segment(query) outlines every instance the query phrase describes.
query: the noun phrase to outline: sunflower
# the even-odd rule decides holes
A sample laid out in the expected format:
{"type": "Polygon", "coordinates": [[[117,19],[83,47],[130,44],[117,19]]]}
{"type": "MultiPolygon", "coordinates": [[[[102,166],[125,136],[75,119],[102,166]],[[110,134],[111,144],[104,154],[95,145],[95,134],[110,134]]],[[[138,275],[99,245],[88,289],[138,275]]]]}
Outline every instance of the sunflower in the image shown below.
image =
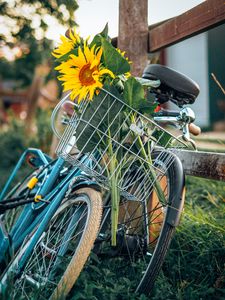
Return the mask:
{"type": "Polygon", "coordinates": [[[56,58],[60,58],[62,56],[66,54],[72,50],[77,46],[75,45],[79,45],[81,41],[79,36],[80,35],[76,34],[75,30],[69,30],[68,35],[68,37],[62,36],[62,34],[60,38],[61,42],[61,45],[60,43],[57,49],[53,50],[52,55],[56,57],[56,58]]]}
{"type": "Polygon", "coordinates": [[[113,73],[101,64],[102,49],[101,47],[96,49],[95,45],[92,47],[90,49],[86,42],[84,44],[84,48],[79,47],[77,56],[75,55],[70,55],[70,59],[67,61],[62,63],[55,69],[63,74],[57,78],[61,81],[63,81],[64,91],[71,90],[71,99],[73,100],[78,96],[78,104],[83,99],[88,97],[92,101],[95,91],[100,89],[103,85],[104,75],[108,75],[112,78],[115,77],[113,73]]]}

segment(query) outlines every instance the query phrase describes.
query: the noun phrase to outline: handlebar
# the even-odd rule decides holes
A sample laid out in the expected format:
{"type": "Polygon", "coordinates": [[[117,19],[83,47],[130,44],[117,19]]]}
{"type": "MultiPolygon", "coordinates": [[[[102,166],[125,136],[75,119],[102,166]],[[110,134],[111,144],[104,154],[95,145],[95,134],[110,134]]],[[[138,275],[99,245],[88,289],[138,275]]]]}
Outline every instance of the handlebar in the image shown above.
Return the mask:
{"type": "Polygon", "coordinates": [[[189,132],[196,136],[200,134],[201,132],[201,128],[193,123],[194,119],[195,119],[194,112],[189,108],[185,108],[180,111],[166,110],[163,109],[156,113],[155,112],[154,120],[160,122],[170,122],[175,123],[188,124],[188,126],[189,132]]]}
{"type": "Polygon", "coordinates": [[[195,136],[199,135],[201,132],[201,128],[193,123],[195,119],[195,115],[193,111],[193,110],[188,107],[186,107],[179,111],[165,110],[163,109],[155,114],[153,118],[155,122],[163,123],[174,124],[178,126],[181,131],[182,129],[182,137],[185,141],[190,142],[194,149],[196,149],[196,145],[194,141],[195,140],[191,140],[190,133],[194,135],[195,136]]]}
{"type": "Polygon", "coordinates": [[[189,132],[195,136],[198,136],[201,132],[201,128],[193,123],[190,123],[189,126],[189,132]]]}

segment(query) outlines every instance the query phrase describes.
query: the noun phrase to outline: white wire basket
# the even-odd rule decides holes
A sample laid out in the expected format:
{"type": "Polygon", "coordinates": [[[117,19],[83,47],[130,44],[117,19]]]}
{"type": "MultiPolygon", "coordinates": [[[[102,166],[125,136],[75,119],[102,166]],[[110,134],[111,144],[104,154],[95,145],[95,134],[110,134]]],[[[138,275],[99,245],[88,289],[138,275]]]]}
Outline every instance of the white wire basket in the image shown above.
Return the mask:
{"type": "MultiPolygon", "coordinates": [[[[122,194],[132,197],[130,190],[136,179],[143,184],[149,169],[153,168],[159,177],[163,170],[158,170],[157,164],[152,162],[151,155],[155,148],[168,148],[176,144],[176,147],[186,147],[185,143],[177,138],[166,130],[158,125],[153,121],[128,105],[116,96],[105,90],[101,90],[97,98],[92,101],[82,101],[75,109],[73,113],[69,118],[56,150],[57,157],[61,157],[73,165],[78,167],[89,176],[94,178],[99,184],[106,188],[109,188],[111,178],[120,172],[118,186],[122,194]],[[112,160],[116,158],[116,162],[112,171],[112,160]],[[135,169],[135,176],[130,174],[134,174],[135,169]]],[[[152,188],[153,183],[148,180],[148,191],[152,188]]]]}

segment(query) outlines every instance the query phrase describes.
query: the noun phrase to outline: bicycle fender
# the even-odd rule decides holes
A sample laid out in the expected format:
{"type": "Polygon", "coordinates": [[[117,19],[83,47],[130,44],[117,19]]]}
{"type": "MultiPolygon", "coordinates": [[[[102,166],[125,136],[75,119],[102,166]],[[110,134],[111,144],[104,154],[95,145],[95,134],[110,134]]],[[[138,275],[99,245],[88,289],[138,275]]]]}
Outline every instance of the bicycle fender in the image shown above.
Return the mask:
{"type": "Polygon", "coordinates": [[[101,191],[101,187],[99,185],[96,181],[89,180],[87,179],[88,180],[83,180],[76,182],[74,187],[76,190],[84,187],[90,187],[100,192],[101,191]]]}
{"type": "Polygon", "coordinates": [[[176,193],[172,196],[171,205],[172,206],[168,206],[166,220],[167,223],[174,227],[178,226],[180,221],[182,211],[183,211],[185,191],[184,187],[185,185],[185,178],[182,164],[179,158],[175,156],[174,161],[174,166],[177,170],[177,174],[178,174],[177,178],[174,178],[174,185],[176,188],[176,193]]]}

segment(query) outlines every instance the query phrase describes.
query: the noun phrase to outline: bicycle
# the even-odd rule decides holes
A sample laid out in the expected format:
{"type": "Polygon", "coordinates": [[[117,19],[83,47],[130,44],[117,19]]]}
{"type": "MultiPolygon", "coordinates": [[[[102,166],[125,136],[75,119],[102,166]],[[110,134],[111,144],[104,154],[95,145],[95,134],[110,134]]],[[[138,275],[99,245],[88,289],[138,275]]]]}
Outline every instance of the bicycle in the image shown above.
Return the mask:
{"type": "MultiPolygon", "coordinates": [[[[79,275],[92,249],[100,257],[105,255],[110,259],[117,259],[123,271],[121,275],[136,276],[138,284],[135,292],[148,294],[152,289],[156,277],[161,267],[175,229],[179,222],[184,202],[184,176],[181,162],[167,147],[189,147],[189,143],[194,147],[194,142],[190,139],[189,131],[196,132],[198,128],[193,126],[194,116],[192,110],[184,108],[179,112],[160,110],[151,120],[144,115],[130,107],[109,91],[102,89],[98,104],[93,102],[91,111],[89,102],[82,102],[75,106],[75,112],[62,121],[66,126],[62,135],[58,133],[54,125],[58,111],[66,103],[72,103],[66,97],[59,102],[52,114],[52,129],[60,139],[56,152],[58,157],[55,161],[37,149],[28,149],[21,158],[0,195],[2,216],[0,226],[0,266],[4,272],[0,278],[2,295],[8,283],[13,282],[16,291],[11,292],[11,299],[20,296],[28,300],[38,292],[40,299],[64,297],[68,294],[79,275]],[[110,181],[119,171],[123,170],[116,185],[120,193],[117,234],[117,246],[111,246],[111,213],[114,208],[111,203],[110,181]],[[8,193],[9,187],[22,163],[29,153],[29,163],[37,168],[34,174],[8,193]],[[108,168],[113,159],[107,156],[107,149],[99,151],[99,143],[105,143],[109,140],[112,152],[120,155],[120,160],[110,174],[108,168]],[[158,122],[171,122],[178,125],[183,132],[183,140],[176,137],[158,124],[158,122]],[[107,107],[105,115],[98,116],[98,110],[101,104],[107,107]],[[17,210],[14,219],[11,223],[9,213],[13,208],[17,210]],[[120,111],[126,111],[126,117],[120,125],[120,111]],[[122,141],[117,138],[121,128],[125,133],[122,141]],[[135,122],[129,124],[128,120],[135,114],[135,122]],[[162,191],[164,203],[159,196],[158,190],[162,191]],[[133,261],[140,263],[133,268],[133,261]],[[142,155],[147,153],[150,160],[142,155]]],[[[193,103],[199,92],[197,85],[187,77],[171,69],[156,65],[150,65],[145,71],[143,77],[147,80],[159,79],[161,83],[160,88],[151,89],[157,101],[160,105],[170,100],[180,106],[193,103]],[[176,85],[178,79],[180,90],[176,85]],[[172,78],[177,79],[173,83],[172,78]]]]}

